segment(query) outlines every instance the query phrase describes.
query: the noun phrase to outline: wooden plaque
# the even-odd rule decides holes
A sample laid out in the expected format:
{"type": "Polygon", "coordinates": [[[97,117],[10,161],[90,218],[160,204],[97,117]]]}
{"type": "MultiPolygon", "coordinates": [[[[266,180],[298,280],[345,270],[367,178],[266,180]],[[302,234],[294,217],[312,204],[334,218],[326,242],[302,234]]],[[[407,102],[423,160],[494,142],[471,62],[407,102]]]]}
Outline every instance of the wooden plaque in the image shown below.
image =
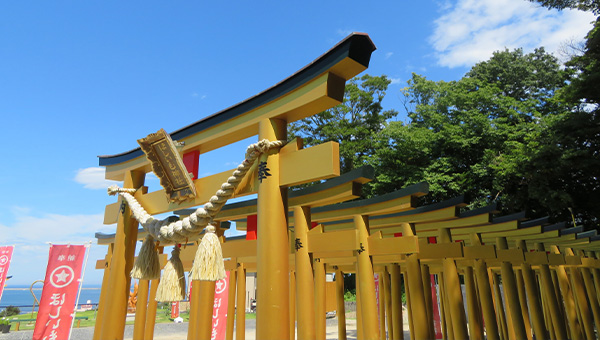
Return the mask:
{"type": "Polygon", "coordinates": [[[153,171],[160,180],[160,184],[165,190],[168,200],[171,202],[179,203],[196,197],[196,192],[194,184],[173,141],[170,136],[164,129],[160,129],[159,131],[137,141],[151,163],[153,171]]]}

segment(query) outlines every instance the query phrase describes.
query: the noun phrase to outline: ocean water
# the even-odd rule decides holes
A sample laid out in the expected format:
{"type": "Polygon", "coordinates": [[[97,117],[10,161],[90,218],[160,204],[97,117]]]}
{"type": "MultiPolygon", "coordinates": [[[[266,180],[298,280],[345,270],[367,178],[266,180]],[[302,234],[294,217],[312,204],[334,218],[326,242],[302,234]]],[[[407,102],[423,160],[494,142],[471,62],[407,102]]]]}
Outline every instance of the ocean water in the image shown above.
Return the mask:
{"type": "MultiPolygon", "coordinates": [[[[22,313],[25,312],[31,312],[34,300],[28,286],[10,286],[4,288],[4,291],[0,300],[0,310],[8,306],[16,306],[20,308],[22,313]]],[[[87,304],[88,299],[91,304],[97,304],[100,296],[100,286],[90,286],[88,287],[83,287],[80,294],[79,305],[87,304]]],[[[38,300],[41,300],[42,288],[39,288],[34,288],[33,290],[38,300]]],[[[37,304],[35,309],[37,311],[37,304]]]]}

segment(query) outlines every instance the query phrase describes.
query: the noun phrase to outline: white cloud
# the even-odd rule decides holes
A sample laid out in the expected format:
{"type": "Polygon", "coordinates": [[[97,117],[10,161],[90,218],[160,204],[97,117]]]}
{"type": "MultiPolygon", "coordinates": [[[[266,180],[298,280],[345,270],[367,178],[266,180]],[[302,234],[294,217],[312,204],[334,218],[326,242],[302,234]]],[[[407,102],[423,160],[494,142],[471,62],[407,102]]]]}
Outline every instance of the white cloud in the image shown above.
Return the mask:
{"type": "MultiPolygon", "coordinates": [[[[83,169],[79,169],[76,174],[74,180],[78,183],[83,184],[85,189],[101,189],[106,190],[109,186],[114,184],[121,185],[122,182],[110,180],[105,180],[105,169],[98,167],[90,167],[83,169]]],[[[145,179],[147,185],[149,181],[155,182],[159,181],[155,174],[152,172],[148,172],[150,173],[146,173],[146,177],[145,179]]]]}
{"type": "Polygon", "coordinates": [[[392,52],[388,52],[385,54],[385,58],[386,60],[392,57],[394,53],[392,52]]]}
{"type": "Polygon", "coordinates": [[[494,51],[506,48],[512,49],[522,47],[526,51],[531,51],[537,47],[544,46],[548,52],[556,52],[562,42],[571,38],[582,39],[592,27],[591,23],[594,19],[593,14],[574,10],[566,10],[561,12],[547,9],[523,0],[459,0],[455,5],[445,8],[444,14],[434,22],[435,30],[428,40],[434,49],[439,65],[449,67],[469,67],[478,62],[488,59],[494,51]]]}
{"type": "Polygon", "coordinates": [[[3,235],[3,242],[23,244],[29,244],[51,242],[55,243],[60,242],[79,242],[92,239],[96,231],[115,229],[112,227],[108,227],[103,224],[103,214],[87,215],[65,215],[38,213],[32,210],[27,214],[20,214],[16,216],[16,220],[14,224],[9,226],[0,224],[0,234],[3,235]]]}
{"type": "Polygon", "coordinates": [[[83,244],[89,241],[93,241],[90,250],[90,255],[85,282],[98,283],[101,279],[101,273],[94,269],[95,260],[103,258],[106,252],[106,247],[95,245],[94,234],[99,231],[110,233],[114,232],[115,226],[103,225],[103,214],[85,215],[64,215],[43,213],[25,209],[19,209],[19,212],[15,211],[15,222],[10,225],[0,224],[0,235],[2,235],[2,245],[15,245],[13,258],[9,271],[9,275],[13,275],[12,284],[29,284],[35,280],[44,278],[48,256],[49,242],[55,244],[83,244]]]}
{"type": "Polygon", "coordinates": [[[105,179],[105,169],[98,167],[90,167],[83,169],[79,169],[76,174],[74,179],[76,182],[84,185],[84,188],[91,189],[107,189],[110,185],[119,183],[118,182],[105,179]]]}
{"type": "Polygon", "coordinates": [[[400,78],[387,78],[392,82],[390,83],[391,85],[398,84],[402,83],[402,79],[400,78]]]}

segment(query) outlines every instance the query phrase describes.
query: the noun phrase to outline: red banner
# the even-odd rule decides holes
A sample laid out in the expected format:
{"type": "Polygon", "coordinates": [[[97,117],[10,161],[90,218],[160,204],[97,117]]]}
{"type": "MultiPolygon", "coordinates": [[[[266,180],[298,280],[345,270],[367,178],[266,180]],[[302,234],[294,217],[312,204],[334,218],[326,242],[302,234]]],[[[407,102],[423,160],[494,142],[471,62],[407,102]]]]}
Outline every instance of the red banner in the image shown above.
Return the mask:
{"type": "Polygon", "coordinates": [[[438,301],[436,283],[434,274],[430,274],[431,286],[431,290],[433,305],[433,313],[435,333],[435,339],[443,339],[442,329],[441,328],[441,322],[439,306],[437,302],[438,301]]]}
{"type": "Polygon", "coordinates": [[[69,337],[73,319],[73,315],[82,273],[82,266],[85,256],[86,246],[82,245],[51,245],[48,263],[39,310],[36,321],[33,336],[33,340],[45,340],[68,339],[69,337]]]}
{"type": "Polygon", "coordinates": [[[226,335],[226,326],[227,314],[228,298],[229,282],[230,272],[228,271],[225,279],[217,281],[215,286],[215,290],[213,312],[212,330],[211,335],[211,340],[224,340],[226,335]]]}
{"type": "Polygon", "coordinates": [[[174,319],[180,316],[180,302],[178,301],[174,301],[172,302],[171,303],[171,318],[174,319]]]}
{"type": "MultiPolygon", "coordinates": [[[[380,279],[379,274],[375,273],[374,272],[375,289],[375,293],[377,306],[378,320],[380,320],[379,310],[380,298],[380,279]]],[[[382,280],[381,283],[383,282],[382,280]]]]}
{"type": "Polygon", "coordinates": [[[5,246],[0,248],[0,299],[1,299],[6,280],[11,260],[14,247],[12,246],[5,246]]]}

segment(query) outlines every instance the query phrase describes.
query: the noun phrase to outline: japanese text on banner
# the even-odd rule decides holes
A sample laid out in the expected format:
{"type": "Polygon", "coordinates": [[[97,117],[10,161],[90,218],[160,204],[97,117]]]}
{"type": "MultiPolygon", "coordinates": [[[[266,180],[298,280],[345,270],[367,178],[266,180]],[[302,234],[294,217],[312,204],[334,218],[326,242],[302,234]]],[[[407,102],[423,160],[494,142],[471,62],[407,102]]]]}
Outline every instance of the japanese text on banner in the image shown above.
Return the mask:
{"type": "Polygon", "coordinates": [[[5,246],[0,248],[0,299],[1,299],[7,276],[11,260],[14,247],[12,246],[5,246]]]}

